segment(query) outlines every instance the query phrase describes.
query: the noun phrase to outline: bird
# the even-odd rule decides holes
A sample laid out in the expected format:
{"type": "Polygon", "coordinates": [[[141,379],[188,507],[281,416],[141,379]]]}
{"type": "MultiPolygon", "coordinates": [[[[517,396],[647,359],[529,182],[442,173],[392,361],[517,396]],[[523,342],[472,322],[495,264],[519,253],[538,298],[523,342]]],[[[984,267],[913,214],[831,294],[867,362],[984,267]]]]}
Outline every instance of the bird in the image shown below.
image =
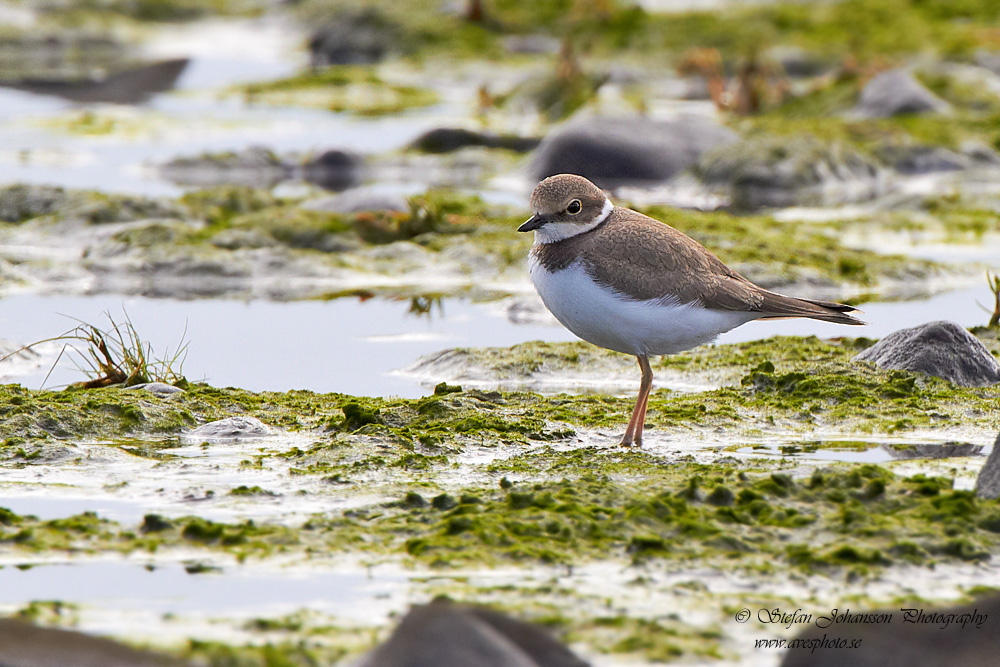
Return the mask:
{"type": "Polygon", "coordinates": [[[713,341],[720,334],[751,321],[761,319],[807,318],[849,325],[866,324],[848,313],[861,312],[849,305],[786,296],[761,288],[730,268],[699,243],[673,227],[631,209],[615,205],[600,188],[582,176],[561,174],[548,177],[537,184],[530,198],[532,216],[517,228],[519,232],[535,232],[528,263],[531,281],[547,309],[573,334],[592,344],[636,357],[641,371],[639,393],[620,446],[641,446],[647,408],[653,377],[648,357],[678,353],[713,341]]]}

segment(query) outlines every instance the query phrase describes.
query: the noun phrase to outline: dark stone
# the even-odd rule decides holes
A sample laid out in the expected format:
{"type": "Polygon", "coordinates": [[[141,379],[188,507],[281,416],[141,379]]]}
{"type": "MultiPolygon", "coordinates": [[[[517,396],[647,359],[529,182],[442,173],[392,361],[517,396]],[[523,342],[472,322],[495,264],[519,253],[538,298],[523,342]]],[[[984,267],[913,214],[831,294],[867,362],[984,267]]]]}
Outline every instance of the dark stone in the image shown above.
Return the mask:
{"type": "Polygon", "coordinates": [[[908,174],[920,174],[949,171],[957,171],[969,168],[972,162],[969,158],[942,147],[922,145],[911,145],[909,146],[883,146],[876,151],[876,156],[884,163],[901,173],[908,174]]]}
{"type": "Polygon", "coordinates": [[[103,78],[83,80],[71,80],[28,78],[0,84],[10,87],[38,94],[58,96],[76,102],[93,103],[142,104],[155,94],[172,89],[188,63],[188,59],[173,59],[117,71],[103,78]]]}
{"type": "Polygon", "coordinates": [[[173,528],[173,523],[158,514],[146,514],[140,528],[140,532],[144,534],[165,531],[173,528]]]}
{"type": "Polygon", "coordinates": [[[894,332],[854,357],[853,361],[868,361],[883,369],[894,369],[921,372],[948,380],[960,386],[985,386],[1000,383],[1000,364],[978,339],[961,326],[949,321],[937,321],[894,332]]]}
{"type": "Polygon", "coordinates": [[[826,145],[811,136],[799,137],[748,139],[736,145],[718,148],[706,153],[695,171],[704,183],[726,190],[736,208],[752,210],[763,207],[782,207],[798,205],[826,205],[870,199],[882,192],[883,186],[878,166],[852,149],[841,145],[826,145]]]}
{"type": "Polygon", "coordinates": [[[235,416],[207,423],[181,435],[181,439],[187,442],[220,441],[266,438],[274,435],[274,431],[258,419],[250,416],[235,416]]]}
{"type": "Polygon", "coordinates": [[[570,124],[546,137],[533,156],[530,173],[536,181],[562,172],[586,177],[602,188],[612,188],[628,184],[647,185],[665,181],[693,165],[710,149],[735,143],[738,138],[734,132],[705,118],[691,116],[669,121],[654,121],[643,117],[625,118],[597,118],[570,124]]]}
{"type": "Polygon", "coordinates": [[[948,110],[949,105],[926,88],[905,69],[894,69],[881,73],[870,80],[862,90],[858,104],[854,110],[854,114],[865,117],[888,117],[901,114],[940,113],[948,110]]]}
{"type": "Polygon", "coordinates": [[[302,166],[303,179],[332,191],[342,191],[359,184],[361,180],[361,173],[363,166],[363,159],[354,153],[338,150],[329,150],[314,158],[302,166]]]}
{"type": "Polygon", "coordinates": [[[0,621],[0,664],[4,667],[178,667],[189,664],[172,658],[134,649],[110,640],[68,630],[39,627],[23,621],[3,617],[0,621]]]}
{"type": "Polygon", "coordinates": [[[946,443],[924,444],[911,445],[907,444],[884,444],[880,447],[889,454],[892,458],[901,460],[918,459],[938,459],[976,456],[981,453],[983,446],[971,443],[948,442],[946,443]]]}
{"type": "Polygon", "coordinates": [[[992,451],[986,462],[978,475],[976,485],[976,495],[982,498],[991,499],[1000,498],[1000,434],[998,436],[992,451]]]}
{"type": "MultiPolygon", "coordinates": [[[[781,667],[953,667],[995,667],[1000,646],[1000,596],[995,594],[958,607],[933,608],[922,603],[902,604],[893,609],[866,611],[850,608],[850,614],[878,614],[884,618],[879,622],[841,622],[821,628],[815,621],[796,637],[801,647],[787,650],[781,667]],[[843,649],[820,645],[823,640],[844,642],[843,649]],[[940,619],[951,617],[950,623],[926,621],[936,613],[940,619]],[[964,626],[961,617],[964,613],[970,615],[964,626]],[[909,615],[900,609],[911,609],[909,615]]],[[[836,605],[842,614],[850,605],[836,605]]],[[[818,614],[829,618],[830,612],[818,614]]]]}
{"type": "Polygon", "coordinates": [[[204,187],[233,184],[261,188],[269,188],[289,178],[294,166],[282,160],[270,149],[259,146],[252,146],[243,150],[220,153],[208,153],[192,157],[182,157],[174,159],[162,165],[159,170],[164,177],[176,183],[204,187]]]}
{"type": "Polygon", "coordinates": [[[444,601],[435,601],[427,605],[414,606],[403,619],[387,642],[362,659],[358,667],[525,667],[586,667],[587,663],[581,660],[541,628],[484,608],[452,604],[444,601]]]}
{"type": "Polygon", "coordinates": [[[133,391],[143,389],[152,394],[163,397],[172,395],[178,393],[184,393],[184,389],[179,387],[161,382],[150,382],[133,385],[125,389],[133,391]]]}
{"type": "Polygon", "coordinates": [[[349,12],[342,14],[313,32],[308,43],[312,67],[319,67],[333,65],[373,64],[379,62],[389,53],[398,49],[401,36],[401,28],[374,9],[367,9],[356,12],[349,12]]]}
{"type": "Polygon", "coordinates": [[[419,137],[411,144],[410,148],[427,153],[446,153],[453,152],[466,147],[480,147],[506,149],[517,152],[528,152],[539,146],[540,140],[536,138],[505,135],[498,135],[477,132],[460,128],[438,128],[429,131],[419,137]]]}

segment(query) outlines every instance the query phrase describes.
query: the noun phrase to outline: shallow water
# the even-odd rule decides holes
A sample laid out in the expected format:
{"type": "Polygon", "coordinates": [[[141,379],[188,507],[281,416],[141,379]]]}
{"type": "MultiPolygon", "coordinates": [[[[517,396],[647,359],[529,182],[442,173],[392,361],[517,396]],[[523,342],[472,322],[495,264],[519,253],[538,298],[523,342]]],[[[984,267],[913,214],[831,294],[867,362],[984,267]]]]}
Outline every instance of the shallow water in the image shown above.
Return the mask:
{"type": "MultiPolygon", "coordinates": [[[[64,315],[99,324],[108,323],[100,314],[107,311],[119,322],[125,309],[138,331],[159,351],[173,350],[183,335],[191,342],[183,369],[190,381],[204,379],[216,386],[234,386],[256,391],[302,389],[376,396],[395,395],[410,397],[425,395],[428,390],[410,379],[389,374],[421,356],[446,347],[508,345],[530,340],[573,340],[572,335],[560,327],[511,323],[494,305],[449,299],[429,317],[409,313],[410,301],[340,299],[327,302],[311,301],[283,303],[261,301],[245,302],[228,300],[192,301],[106,296],[75,297],[20,295],[0,299],[0,330],[5,338],[34,341],[62,333],[76,324],[64,315]]],[[[82,379],[72,364],[61,363],[45,386],[58,386],[82,379]]],[[[15,380],[31,388],[39,387],[51,365],[52,353],[47,364],[15,380]]]]}
{"type": "MultiPolygon", "coordinates": [[[[84,296],[46,296],[23,294],[0,298],[0,337],[24,344],[56,336],[76,326],[73,318],[97,325],[106,325],[105,311],[120,323],[125,312],[160,357],[175,349],[182,337],[190,342],[183,370],[189,380],[206,380],[215,386],[235,386],[256,391],[302,389],[360,395],[416,397],[429,392],[417,379],[392,373],[422,356],[447,348],[474,346],[507,346],[528,341],[571,341],[577,338],[552,320],[552,324],[514,322],[507,318],[500,303],[479,303],[457,298],[444,299],[426,315],[412,314],[410,300],[340,298],[332,301],[283,302],[220,300],[187,301],[106,295],[84,296]]],[[[986,315],[976,303],[988,303],[992,296],[984,285],[935,295],[927,299],[899,302],[875,302],[862,305],[867,327],[850,327],[809,320],[786,320],[749,323],[719,337],[718,343],[733,343],[778,335],[857,336],[879,338],[900,328],[940,319],[953,320],[966,327],[985,323],[986,315]]],[[[59,349],[49,345],[38,366],[25,375],[0,376],[0,381],[15,381],[33,389],[41,387],[59,349]]],[[[67,357],[62,360],[44,386],[61,386],[84,378],[67,357]]]]}

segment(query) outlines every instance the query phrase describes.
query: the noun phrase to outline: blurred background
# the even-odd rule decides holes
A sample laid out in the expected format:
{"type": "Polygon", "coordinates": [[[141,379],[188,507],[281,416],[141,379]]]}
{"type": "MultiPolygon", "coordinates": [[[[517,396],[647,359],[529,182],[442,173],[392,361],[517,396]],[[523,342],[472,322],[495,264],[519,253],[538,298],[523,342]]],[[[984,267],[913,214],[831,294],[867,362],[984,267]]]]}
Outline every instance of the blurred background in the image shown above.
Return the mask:
{"type": "MultiPolygon", "coordinates": [[[[128,320],[157,351],[182,350],[186,378],[256,391],[305,389],[370,396],[424,396],[447,375],[429,373],[419,360],[447,348],[575,339],[548,315],[528,282],[525,259],[532,240],[513,231],[528,215],[527,198],[537,181],[556,172],[582,173],[615,197],[694,236],[749,279],[782,293],[863,304],[870,338],[935,319],[950,319],[994,338],[987,326],[1000,304],[1000,97],[1000,5],[994,0],[370,0],[5,0],[0,3],[0,357],[0,380],[33,388],[63,386],[82,378],[59,340],[21,349],[87,323],[106,327],[128,320]]],[[[87,615],[86,628],[142,637],[141,624],[153,622],[158,640],[224,637],[258,608],[299,608],[317,581],[267,569],[198,580],[177,563],[157,575],[100,562],[77,568],[30,570],[0,586],[0,603],[10,610],[42,598],[100,606],[111,582],[134,588],[136,596],[87,615]],[[240,621],[208,624],[217,615],[240,621]]],[[[411,573],[388,572],[374,582],[355,572],[316,575],[345,597],[310,607],[319,616],[356,603],[359,622],[383,622],[387,611],[404,609],[411,573]]],[[[88,508],[120,522],[139,522],[144,512],[128,502],[32,498],[0,504],[52,518],[88,508]]],[[[811,321],[757,323],[722,336],[727,343],[785,334],[843,336],[836,326],[811,321]]],[[[632,388],[590,382],[585,390],[618,393],[632,388]]],[[[286,621],[299,628],[320,623],[306,616],[286,621]]],[[[34,617],[57,613],[42,604],[34,617]]]]}

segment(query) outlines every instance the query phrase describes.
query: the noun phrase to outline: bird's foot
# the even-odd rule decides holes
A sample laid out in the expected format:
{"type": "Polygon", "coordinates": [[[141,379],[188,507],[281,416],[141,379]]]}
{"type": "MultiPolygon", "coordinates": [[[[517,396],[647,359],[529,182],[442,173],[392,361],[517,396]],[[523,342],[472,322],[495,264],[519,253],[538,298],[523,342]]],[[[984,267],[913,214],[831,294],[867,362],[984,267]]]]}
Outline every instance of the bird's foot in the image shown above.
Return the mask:
{"type": "Polygon", "coordinates": [[[641,439],[634,439],[630,436],[626,435],[619,444],[620,447],[628,448],[637,447],[641,447],[641,439]]]}

